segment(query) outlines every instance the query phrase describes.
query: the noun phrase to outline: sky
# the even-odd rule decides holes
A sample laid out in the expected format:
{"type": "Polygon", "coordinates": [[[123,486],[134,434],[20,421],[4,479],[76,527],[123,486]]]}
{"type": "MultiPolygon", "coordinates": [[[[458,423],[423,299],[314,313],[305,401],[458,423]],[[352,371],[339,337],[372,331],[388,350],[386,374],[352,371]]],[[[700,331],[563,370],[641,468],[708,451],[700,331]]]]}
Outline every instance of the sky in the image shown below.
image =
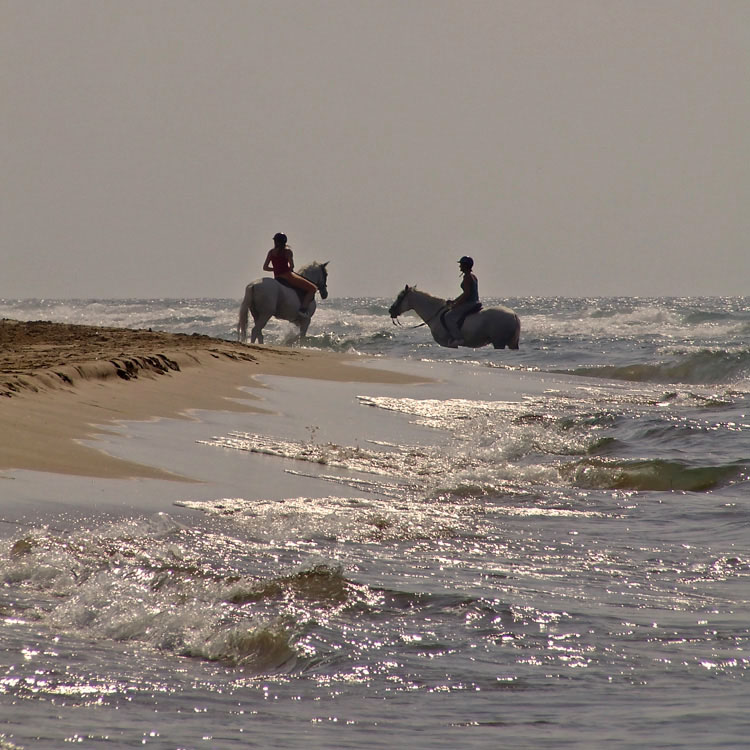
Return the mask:
{"type": "Polygon", "coordinates": [[[328,261],[331,297],[394,296],[407,283],[443,297],[459,294],[458,257],[472,255],[482,297],[555,296],[749,295],[750,287],[750,4],[746,0],[83,0],[0,0],[0,298],[241,297],[246,283],[263,275],[262,264],[275,232],[286,232],[298,267],[312,260],[328,261]]]}

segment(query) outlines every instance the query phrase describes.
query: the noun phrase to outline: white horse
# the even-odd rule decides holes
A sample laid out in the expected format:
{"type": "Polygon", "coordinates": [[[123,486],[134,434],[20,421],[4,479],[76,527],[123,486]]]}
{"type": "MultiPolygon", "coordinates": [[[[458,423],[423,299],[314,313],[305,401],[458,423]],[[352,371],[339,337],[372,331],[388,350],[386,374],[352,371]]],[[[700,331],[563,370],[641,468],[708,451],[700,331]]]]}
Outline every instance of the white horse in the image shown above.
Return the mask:
{"type": "MultiPolygon", "coordinates": [[[[520,320],[514,311],[506,307],[499,306],[482,309],[466,317],[461,328],[465,346],[474,348],[484,346],[491,343],[495,349],[509,348],[518,350],[520,335],[520,320]]],[[[396,300],[389,310],[393,323],[401,325],[397,321],[398,316],[409,310],[414,310],[429,328],[435,341],[442,346],[449,347],[452,337],[445,325],[443,315],[450,309],[446,300],[427,294],[407,285],[399,294],[396,300]]]]}
{"type": "MultiPolygon", "coordinates": [[[[317,308],[314,298],[308,307],[309,316],[299,316],[300,298],[296,290],[270,277],[264,277],[247,285],[239,313],[238,335],[243,344],[247,338],[248,313],[252,314],[254,322],[251,332],[251,343],[264,343],[262,330],[271,317],[289,321],[298,326],[300,339],[304,339],[312,316],[317,308]]],[[[322,299],[326,299],[328,295],[327,286],[327,263],[319,263],[315,261],[299,269],[298,273],[316,285],[322,299]]]]}

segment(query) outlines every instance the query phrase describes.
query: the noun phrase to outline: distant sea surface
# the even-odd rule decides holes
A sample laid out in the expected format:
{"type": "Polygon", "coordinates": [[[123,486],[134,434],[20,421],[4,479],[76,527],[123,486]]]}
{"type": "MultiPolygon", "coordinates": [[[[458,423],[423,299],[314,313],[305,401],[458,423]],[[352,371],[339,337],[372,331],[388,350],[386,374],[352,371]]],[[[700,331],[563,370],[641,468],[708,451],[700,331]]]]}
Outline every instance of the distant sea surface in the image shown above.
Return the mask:
{"type": "MultiPolygon", "coordinates": [[[[200,455],[265,456],[311,478],[306,498],[219,497],[190,504],[196,514],[103,520],[93,516],[65,533],[45,523],[3,528],[0,553],[0,748],[107,747],[202,748],[744,748],[750,730],[750,298],[523,298],[503,300],[523,321],[519,352],[440,348],[410,313],[393,327],[387,311],[394,299],[342,298],[320,302],[305,346],[401,363],[438,364],[455,378],[456,393],[420,399],[406,385],[393,397],[360,387],[358,419],[393,425],[387,438],[343,445],[316,441],[314,426],[300,439],[251,432],[247,421],[199,443],[200,455]],[[520,383],[519,374],[535,385],[498,400],[491,384],[520,383]],[[405,425],[428,437],[413,440],[405,425]]],[[[234,339],[239,300],[0,300],[0,317],[196,333],[234,339]]],[[[292,329],[273,320],[266,329],[267,344],[284,344],[292,329]]],[[[13,494],[13,482],[0,479],[0,492],[13,494]]]]}

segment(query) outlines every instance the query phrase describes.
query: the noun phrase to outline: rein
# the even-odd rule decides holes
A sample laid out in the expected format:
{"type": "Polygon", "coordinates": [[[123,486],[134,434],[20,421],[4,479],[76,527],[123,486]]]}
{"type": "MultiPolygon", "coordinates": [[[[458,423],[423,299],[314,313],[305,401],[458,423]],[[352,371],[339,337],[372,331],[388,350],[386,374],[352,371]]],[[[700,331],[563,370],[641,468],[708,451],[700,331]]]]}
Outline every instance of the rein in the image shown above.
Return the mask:
{"type": "MultiPolygon", "coordinates": [[[[407,331],[428,325],[433,320],[444,310],[450,308],[446,303],[436,311],[431,317],[419,324],[407,327],[407,331]]],[[[403,327],[403,325],[398,320],[398,315],[397,317],[392,318],[393,324],[403,327]]]]}

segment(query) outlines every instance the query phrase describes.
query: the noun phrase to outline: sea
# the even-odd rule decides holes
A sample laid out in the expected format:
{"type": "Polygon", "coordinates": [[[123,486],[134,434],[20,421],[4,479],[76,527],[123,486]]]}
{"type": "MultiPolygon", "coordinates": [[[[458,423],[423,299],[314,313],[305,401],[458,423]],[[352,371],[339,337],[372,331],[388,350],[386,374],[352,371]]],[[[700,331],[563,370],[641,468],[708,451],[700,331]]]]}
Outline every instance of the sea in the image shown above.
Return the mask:
{"type": "MultiPolygon", "coordinates": [[[[422,384],[330,383],[282,376],[262,379],[266,412],[211,415],[176,428],[169,420],[133,426],[123,447],[157,463],[216,467],[217,480],[191,484],[150,480],[136,485],[163,508],[157,513],[65,513],[0,520],[0,748],[513,748],[750,748],[750,298],[548,298],[484,299],[512,307],[522,319],[521,350],[441,349],[411,312],[395,327],[387,313],[393,298],[331,298],[318,305],[304,348],[349,353],[365,365],[425,376],[422,384]],[[171,437],[177,429],[190,446],[176,451],[171,437]]],[[[0,300],[0,317],[139,328],[234,338],[239,299],[19,300],[0,300]]],[[[290,324],[273,320],[266,329],[266,344],[290,343],[290,324]]],[[[126,481],[90,480],[115,508],[126,481]]],[[[21,471],[0,476],[5,505],[24,482],[21,471]]]]}

